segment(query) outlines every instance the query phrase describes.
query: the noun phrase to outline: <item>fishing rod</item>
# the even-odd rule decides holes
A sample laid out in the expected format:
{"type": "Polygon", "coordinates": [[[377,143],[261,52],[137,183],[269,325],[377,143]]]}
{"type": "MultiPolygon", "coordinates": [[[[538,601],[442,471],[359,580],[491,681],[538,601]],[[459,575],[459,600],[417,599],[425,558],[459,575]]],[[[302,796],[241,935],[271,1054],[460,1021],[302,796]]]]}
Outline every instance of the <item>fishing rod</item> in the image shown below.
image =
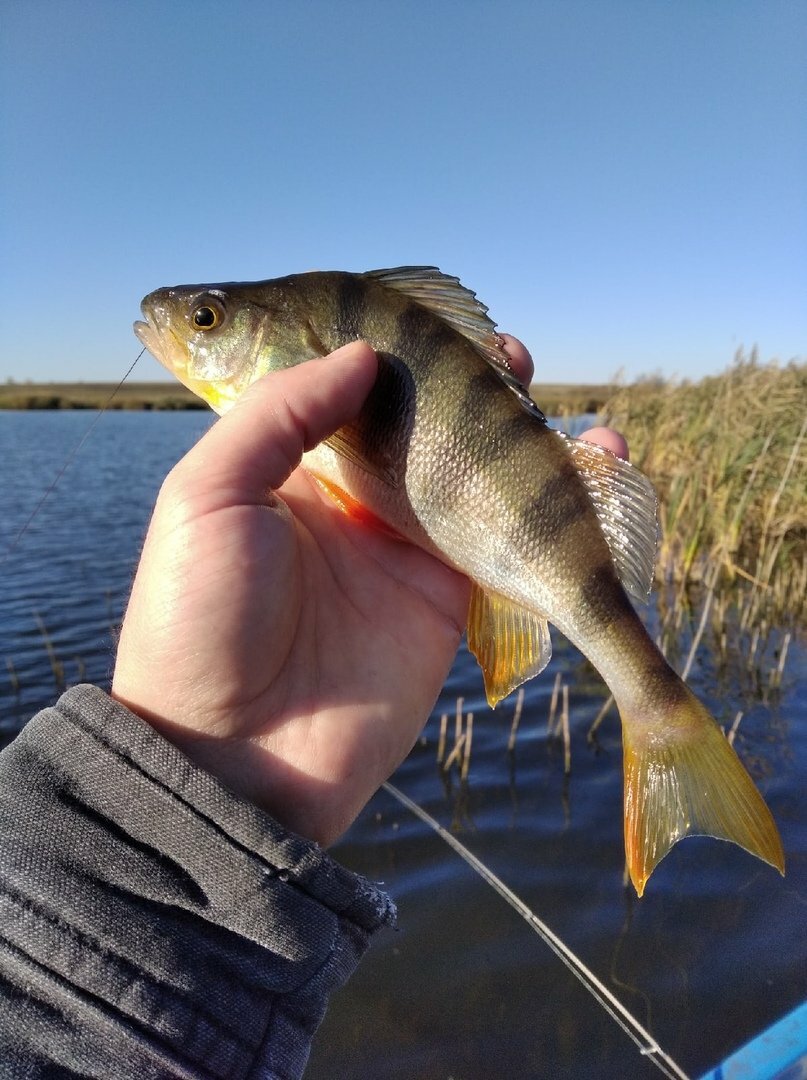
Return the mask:
{"type": "Polygon", "coordinates": [[[516,911],[555,954],[633,1042],[644,1056],[670,1080],[690,1080],[689,1076],[660,1046],[651,1034],[568,946],[487,866],[432,816],[395,786],[387,781],[382,785],[383,789],[434,831],[516,911]]]}
{"type": "Polygon", "coordinates": [[[100,419],[146,350],[144,346],[124,375],[100,407],[97,413],[79,440],[68,455],[52,482],[47,488],[22,526],[0,559],[0,566],[4,564],[12,554],[49,497],[53,492],[61,479],[90,436],[100,419]]]}

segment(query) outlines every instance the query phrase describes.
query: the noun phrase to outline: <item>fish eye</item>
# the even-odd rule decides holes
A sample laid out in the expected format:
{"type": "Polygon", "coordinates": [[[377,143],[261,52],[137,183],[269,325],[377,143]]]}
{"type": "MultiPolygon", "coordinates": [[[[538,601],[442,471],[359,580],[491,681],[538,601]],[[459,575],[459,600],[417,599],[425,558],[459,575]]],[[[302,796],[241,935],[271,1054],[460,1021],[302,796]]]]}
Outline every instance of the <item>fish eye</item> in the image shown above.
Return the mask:
{"type": "Polygon", "coordinates": [[[205,304],[195,309],[192,315],[192,323],[196,329],[205,331],[213,329],[220,324],[223,315],[219,309],[208,304],[205,304]]]}

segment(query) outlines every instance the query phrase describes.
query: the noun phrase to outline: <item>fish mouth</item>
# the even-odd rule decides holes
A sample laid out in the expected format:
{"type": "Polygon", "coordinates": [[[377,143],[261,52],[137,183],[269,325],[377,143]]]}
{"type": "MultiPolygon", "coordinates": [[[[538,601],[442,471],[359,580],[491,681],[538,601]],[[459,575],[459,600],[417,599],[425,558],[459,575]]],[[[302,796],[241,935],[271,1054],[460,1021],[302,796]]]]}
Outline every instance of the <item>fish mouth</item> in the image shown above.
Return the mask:
{"type": "Polygon", "coordinates": [[[178,342],[170,326],[161,326],[159,321],[154,318],[144,303],[142,310],[145,319],[135,321],[133,325],[134,332],[142,344],[162,366],[184,382],[183,374],[187,367],[187,359],[183,356],[180,342],[178,342]]]}
{"type": "Polygon", "coordinates": [[[182,350],[171,329],[168,301],[170,300],[169,290],[159,289],[145,296],[140,304],[140,308],[143,318],[134,322],[133,327],[134,333],[147,350],[165,367],[173,373],[182,350]]]}
{"type": "Polygon", "coordinates": [[[153,354],[156,359],[160,360],[159,349],[159,337],[158,333],[153,325],[146,321],[136,320],[133,325],[134,333],[147,350],[153,354]]]}

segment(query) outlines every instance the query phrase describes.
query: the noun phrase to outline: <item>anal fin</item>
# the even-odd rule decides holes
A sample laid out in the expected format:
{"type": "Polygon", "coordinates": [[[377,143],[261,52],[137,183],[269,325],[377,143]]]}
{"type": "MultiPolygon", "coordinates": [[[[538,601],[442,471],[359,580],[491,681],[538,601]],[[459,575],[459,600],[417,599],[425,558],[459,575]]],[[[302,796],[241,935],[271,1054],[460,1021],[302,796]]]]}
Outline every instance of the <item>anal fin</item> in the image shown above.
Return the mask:
{"type": "Polygon", "coordinates": [[[475,584],[472,590],[469,612],[467,636],[468,646],[483,670],[487,702],[493,707],[522,683],[538,674],[545,668],[551,656],[551,642],[547,619],[543,614],[531,611],[498,594],[485,591],[475,584]]]}

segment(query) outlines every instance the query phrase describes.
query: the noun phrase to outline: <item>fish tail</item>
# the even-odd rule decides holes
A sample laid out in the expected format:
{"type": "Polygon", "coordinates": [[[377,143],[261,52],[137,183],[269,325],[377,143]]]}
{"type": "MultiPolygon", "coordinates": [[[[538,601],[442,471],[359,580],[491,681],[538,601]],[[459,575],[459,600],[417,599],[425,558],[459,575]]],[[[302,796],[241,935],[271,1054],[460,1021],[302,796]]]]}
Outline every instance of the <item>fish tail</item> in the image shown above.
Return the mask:
{"type": "Polygon", "coordinates": [[[701,834],[732,841],[784,873],[784,855],[778,831],[768,807],[717,723],[682,682],[674,703],[666,705],[664,723],[620,709],[623,723],[625,842],[629,872],[639,897],[655,867],[678,840],[689,834],[701,834]]]}

